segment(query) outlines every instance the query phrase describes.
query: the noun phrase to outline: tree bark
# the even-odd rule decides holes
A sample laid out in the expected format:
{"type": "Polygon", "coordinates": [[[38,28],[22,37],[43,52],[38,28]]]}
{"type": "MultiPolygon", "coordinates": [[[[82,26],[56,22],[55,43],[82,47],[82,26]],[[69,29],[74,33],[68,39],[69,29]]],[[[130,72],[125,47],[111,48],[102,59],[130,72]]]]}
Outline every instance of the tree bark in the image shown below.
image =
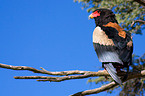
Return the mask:
{"type": "MultiPolygon", "coordinates": [[[[87,71],[80,71],[78,70],[68,71],[54,72],[48,71],[43,68],[40,68],[43,70],[39,70],[32,67],[22,66],[15,66],[3,64],[0,64],[0,67],[3,68],[15,70],[24,70],[31,71],[35,73],[39,73],[43,74],[52,75],[52,77],[50,76],[14,76],[15,79],[37,79],[37,81],[44,81],[57,82],[66,81],[64,80],[80,79],[91,77],[104,76],[110,76],[106,70],[101,70],[97,72],[87,71]]],[[[82,96],[86,95],[95,94],[108,90],[116,86],[118,86],[118,84],[113,81],[113,82],[110,83],[102,86],[99,88],[88,90],[76,93],[70,96],[82,96]]],[[[138,78],[145,77],[145,70],[140,71],[142,72],[130,72],[128,73],[128,77],[126,81],[134,78],[138,78]]],[[[121,72],[116,74],[121,77],[122,77],[127,73],[123,72],[121,72]]],[[[123,82],[125,82],[124,80],[123,82]]]]}
{"type": "Polygon", "coordinates": [[[144,6],[145,6],[145,0],[133,0],[135,1],[144,6]]]}

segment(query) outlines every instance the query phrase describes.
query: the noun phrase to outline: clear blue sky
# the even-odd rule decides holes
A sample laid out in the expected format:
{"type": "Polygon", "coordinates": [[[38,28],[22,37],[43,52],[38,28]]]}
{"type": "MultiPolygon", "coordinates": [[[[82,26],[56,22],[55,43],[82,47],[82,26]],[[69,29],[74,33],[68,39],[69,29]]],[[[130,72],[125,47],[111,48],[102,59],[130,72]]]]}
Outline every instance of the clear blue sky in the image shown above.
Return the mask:
{"type": "MultiPolygon", "coordinates": [[[[98,71],[102,64],[99,62],[95,52],[93,48],[92,39],[92,33],[95,27],[94,20],[88,20],[88,15],[90,14],[85,11],[81,9],[81,4],[75,3],[71,0],[11,0],[0,0],[0,45],[1,43],[0,52],[0,62],[6,64],[18,66],[28,66],[40,69],[41,66],[49,71],[56,71],[79,70],[94,71],[98,71]]],[[[12,77],[15,76],[25,76],[42,75],[40,74],[35,74],[31,72],[25,71],[16,71],[5,69],[0,68],[0,77],[1,75],[0,84],[0,91],[1,96],[67,96],[74,93],[85,90],[99,87],[102,85],[86,84],[88,79],[74,80],[64,81],[59,83],[51,82],[52,83],[46,82],[38,82],[34,80],[17,80],[12,77]]],[[[138,36],[134,36],[134,53],[140,55],[145,52],[145,44],[142,43],[145,41],[145,36],[136,35],[138,36]]],[[[100,93],[96,95],[98,96],[105,95],[110,96],[105,92],[100,93]]],[[[112,94],[118,94],[116,92],[112,94]]],[[[96,96],[95,94],[90,96],[96,96]]]]}

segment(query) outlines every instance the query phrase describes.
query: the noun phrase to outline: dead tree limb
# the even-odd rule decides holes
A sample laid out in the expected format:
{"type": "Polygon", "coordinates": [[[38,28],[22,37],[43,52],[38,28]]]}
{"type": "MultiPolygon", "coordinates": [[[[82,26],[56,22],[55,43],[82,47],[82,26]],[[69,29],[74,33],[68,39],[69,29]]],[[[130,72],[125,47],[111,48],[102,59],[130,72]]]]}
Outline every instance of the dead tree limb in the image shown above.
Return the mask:
{"type": "Polygon", "coordinates": [[[104,85],[99,88],[88,90],[87,90],[73,94],[74,95],[69,95],[72,96],[83,96],[87,95],[100,93],[100,92],[108,90],[111,88],[112,88],[118,85],[117,83],[113,82],[110,83],[106,85],[104,85]]]}
{"type": "Polygon", "coordinates": [[[145,6],[145,0],[133,0],[135,1],[144,6],[145,6]]]}
{"type": "Polygon", "coordinates": [[[143,24],[145,24],[145,21],[141,20],[136,20],[132,22],[131,27],[137,22],[139,22],[143,24]]]}
{"type": "Polygon", "coordinates": [[[3,64],[0,63],[0,67],[3,68],[15,70],[26,70],[31,71],[35,73],[39,73],[43,74],[54,75],[60,76],[67,75],[80,74],[84,74],[89,72],[91,71],[77,71],[79,70],[71,71],[66,71],[56,72],[52,72],[48,71],[41,67],[39,67],[43,70],[39,70],[32,67],[24,66],[15,66],[3,64]]]}
{"type": "MultiPolygon", "coordinates": [[[[0,64],[0,67],[3,68],[15,70],[26,70],[31,71],[35,73],[39,73],[44,74],[51,75],[54,77],[48,76],[14,76],[15,79],[37,79],[37,81],[42,81],[59,82],[67,80],[78,79],[79,79],[91,77],[104,76],[109,76],[109,75],[106,70],[96,72],[88,71],[81,71],[77,70],[69,71],[53,72],[48,71],[43,68],[40,68],[43,70],[39,70],[32,67],[22,66],[15,66],[3,64],[0,64]]],[[[92,94],[96,94],[107,90],[116,86],[117,86],[119,85],[114,82],[112,82],[108,84],[100,87],[101,88],[91,89],[93,90],[88,90],[76,93],[77,94],[70,95],[73,96],[82,96],[92,94]]],[[[130,72],[128,75],[127,81],[128,80],[135,78],[145,77],[145,70],[140,71],[142,72],[130,72]]],[[[121,72],[116,75],[123,76],[127,73],[121,72]]]]}
{"type": "MultiPolygon", "coordinates": [[[[113,82],[110,83],[102,86],[99,88],[88,90],[87,90],[80,92],[76,93],[70,96],[83,96],[92,94],[96,94],[110,89],[116,86],[118,86],[118,84],[113,81],[113,82]]],[[[145,77],[145,70],[140,71],[142,72],[130,72],[128,75],[128,77],[126,81],[131,79],[136,78],[145,77]]],[[[123,82],[122,86],[124,84],[123,82]]],[[[120,73],[120,75],[121,75],[121,74],[120,73]]],[[[124,82],[125,82],[125,81],[124,80],[124,82]]]]}

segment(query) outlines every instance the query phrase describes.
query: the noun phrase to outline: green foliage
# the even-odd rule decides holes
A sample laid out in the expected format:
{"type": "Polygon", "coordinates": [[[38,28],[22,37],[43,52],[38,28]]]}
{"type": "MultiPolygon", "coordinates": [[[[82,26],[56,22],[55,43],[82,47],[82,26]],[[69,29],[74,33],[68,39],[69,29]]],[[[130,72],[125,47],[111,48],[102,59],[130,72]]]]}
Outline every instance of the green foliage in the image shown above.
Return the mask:
{"type": "Polygon", "coordinates": [[[87,11],[90,12],[96,9],[97,8],[105,8],[110,9],[114,11],[116,15],[116,18],[122,27],[126,29],[128,31],[132,33],[138,34],[142,34],[141,30],[140,30],[142,25],[144,24],[137,22],[139,23],[137,23],[132,26],[131,25],[134,20],[143,20],[144,22],[145,16],[144,18],[145,12],[145,6],[142,6],[142,5],[138,3],[133,0],[75,0],[73,1],[78,2],[82,4],[83,8],[87,8],[87,11]]]}

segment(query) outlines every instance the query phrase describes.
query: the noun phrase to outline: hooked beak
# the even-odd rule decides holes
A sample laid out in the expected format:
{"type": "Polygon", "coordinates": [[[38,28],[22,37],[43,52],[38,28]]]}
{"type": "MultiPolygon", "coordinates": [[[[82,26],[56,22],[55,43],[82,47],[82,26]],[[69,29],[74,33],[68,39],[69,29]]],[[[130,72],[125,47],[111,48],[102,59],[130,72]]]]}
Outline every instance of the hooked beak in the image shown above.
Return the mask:
{"type": "Polygon", "coordinates": [[[89,19],[93,19],[94,17],[91,13],[88,18],[89,19]]]}

